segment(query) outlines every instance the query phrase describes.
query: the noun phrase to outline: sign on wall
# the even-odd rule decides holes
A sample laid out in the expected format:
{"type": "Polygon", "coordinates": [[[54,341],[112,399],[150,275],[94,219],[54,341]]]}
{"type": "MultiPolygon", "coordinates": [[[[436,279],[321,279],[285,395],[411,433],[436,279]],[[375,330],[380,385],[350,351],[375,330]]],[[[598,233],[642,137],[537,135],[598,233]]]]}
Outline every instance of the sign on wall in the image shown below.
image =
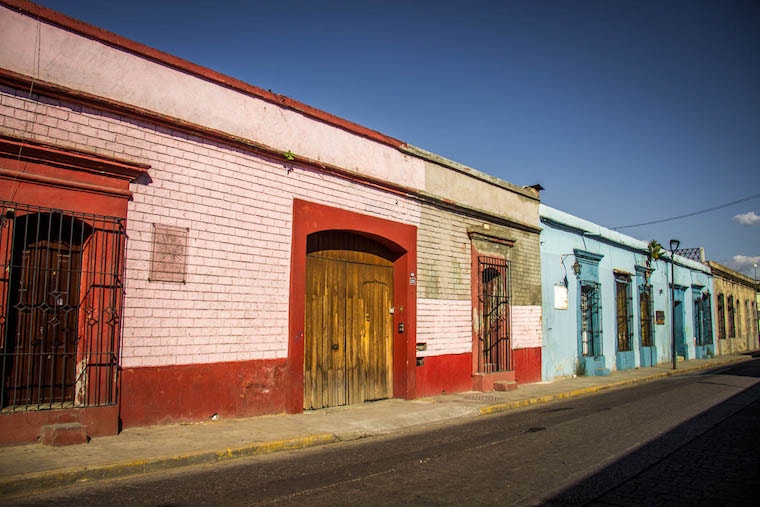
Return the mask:
{"type": "Polygon", "coordinates": [[[554,285],[554,308],[561,310],[568,310],[568,289],[563,285],[554,285]]]}
{"type": "Polygon", "coordinates": [[[149,281],[159,281],[181,283],[185,283],[186,267],[186,254],[188,234],[188,229],[184,228],[163,225],[153,224],[153,243],[150,274],[149,281]]]}

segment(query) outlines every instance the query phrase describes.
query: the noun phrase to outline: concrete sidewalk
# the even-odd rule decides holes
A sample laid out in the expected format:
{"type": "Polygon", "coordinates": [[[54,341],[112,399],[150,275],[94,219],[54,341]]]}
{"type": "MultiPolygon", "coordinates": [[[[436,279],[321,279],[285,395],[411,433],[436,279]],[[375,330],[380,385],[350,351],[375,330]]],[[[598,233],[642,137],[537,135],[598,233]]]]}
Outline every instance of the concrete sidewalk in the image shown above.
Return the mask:
{"type": "Polygon", "coordinates": [[[668,362],[655,367],[613,372],[609,377],[581,377],[564,379],[549,383],[523,384],[517,390],[506,392],[473,392],[445,395],[409,401],[394,399],[292,415],[277,415],[128,429],[116,436],[96,438],[87,444],[62,447],[50,447],[37,444],[0,448],[0,497],[62,486],[80,482],[93,481],[243,457],[309,447],[414,429],[426,425],[499,412],[670,376],[725,366],[752,359],[749,355],[730,355],[711,359],[682,361],[674,371],[668,362]]]}

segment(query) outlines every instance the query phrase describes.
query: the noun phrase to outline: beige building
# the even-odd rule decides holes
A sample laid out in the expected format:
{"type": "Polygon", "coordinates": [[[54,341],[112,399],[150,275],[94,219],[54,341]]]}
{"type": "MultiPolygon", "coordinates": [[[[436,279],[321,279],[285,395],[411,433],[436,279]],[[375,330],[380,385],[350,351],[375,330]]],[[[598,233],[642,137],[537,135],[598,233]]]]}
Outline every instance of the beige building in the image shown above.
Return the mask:
{"type": "Polygon", "coordinates": [[[724,266],[713,261],[706,261],[712,270],[714,278],[715,316],[716,320],[715,325],[718,337],[717,354],[727,354],[741,352],[760,348],[758,341],[757,296],[757,283],[749,277],[724,266]]]}

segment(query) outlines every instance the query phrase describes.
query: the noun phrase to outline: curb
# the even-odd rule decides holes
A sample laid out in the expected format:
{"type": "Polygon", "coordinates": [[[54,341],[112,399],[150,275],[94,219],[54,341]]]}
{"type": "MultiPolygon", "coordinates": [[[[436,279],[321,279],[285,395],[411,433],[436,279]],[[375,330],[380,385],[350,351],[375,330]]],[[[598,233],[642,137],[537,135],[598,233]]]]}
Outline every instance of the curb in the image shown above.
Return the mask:
{"type": "Polygon", "coordinates": [[[261,455],[320,446],[338,442],[343,440],[335,434],[325,433],[276,441],[251,444],[235,448],[229,448],[219,451],[202,451],[172,456],[168,456],[89,467],[80,467],[47,472],[38,472],[0,481],[0,495],[5,497],[22,493],[36,492],[76,484],[117,478],[202,464],[215,463],[237,458],[261,455]]]}
{"type": "MultiPolygon", "coordinates": [[[[0,481],[0,496],[5,497],[43,491],[70,485],[132,476],[140,474],[169,470],[196,465],[216,463],[238,458],[255,456],[314,447],[367,437],[375,435],[360,431],[343,435],[331,433],[316,434],[275,441],[253,443],[234,448],[212,451],[199,451],[190,453],[144,459],[90,467],[80,467],[21,475],[0,481]]],[[[730,360],[722,361],[718,364],[706,364],[678,370],[671,370],[640,378],[625,380],[524,399],[518,401],[495,404],[479,408],[473,415],[478,416],[493,414],[513,409],[521,408],[625,386],[708,369],[717,369],[751,359],[747,356],[735,356],[730,360]]]]}
{"type": "Polygon", "coordinates": [[[691,367],[687,369],[671,370],[642,378],[625,380],[583,388],[511,402],[494,404],[479,409],[479,415],[485,415],[493,414],[513,409],[520,408],[583,395],[604,390],[636,384],[660,379],[668,377],[709,369],[717,369],[727,365],[742,362],[751,358],[743,356],[737,356],[735,359],[724,361],[719,364],[707,364],[691,367]]]}

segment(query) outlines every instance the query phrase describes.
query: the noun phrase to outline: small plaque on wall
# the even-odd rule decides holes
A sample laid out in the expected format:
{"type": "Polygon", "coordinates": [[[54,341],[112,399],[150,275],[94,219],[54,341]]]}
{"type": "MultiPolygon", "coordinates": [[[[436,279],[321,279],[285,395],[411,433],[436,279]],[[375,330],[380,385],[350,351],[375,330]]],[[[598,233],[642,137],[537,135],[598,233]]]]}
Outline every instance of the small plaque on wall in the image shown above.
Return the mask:
{"type": "Polygon", "coordinates": [[[188,233],[188,229],[184,228],[163,225],[153,224],[153,243],[150,274],[149,281],[158,281],[184,283],[186,276],[186,257],[188,233]]]}
{"type": "Polygon", "coordinates": [[[554,285],[554,308],[561,310],[568,310],[568,289],[563,285],[554,285]]]}
{"type": "Polygon", "coordinates": [[[657,325],[664,325],[665,323],[665,312],[661,310],[657,310],[655,313],[655,321],[657,325]]]}

